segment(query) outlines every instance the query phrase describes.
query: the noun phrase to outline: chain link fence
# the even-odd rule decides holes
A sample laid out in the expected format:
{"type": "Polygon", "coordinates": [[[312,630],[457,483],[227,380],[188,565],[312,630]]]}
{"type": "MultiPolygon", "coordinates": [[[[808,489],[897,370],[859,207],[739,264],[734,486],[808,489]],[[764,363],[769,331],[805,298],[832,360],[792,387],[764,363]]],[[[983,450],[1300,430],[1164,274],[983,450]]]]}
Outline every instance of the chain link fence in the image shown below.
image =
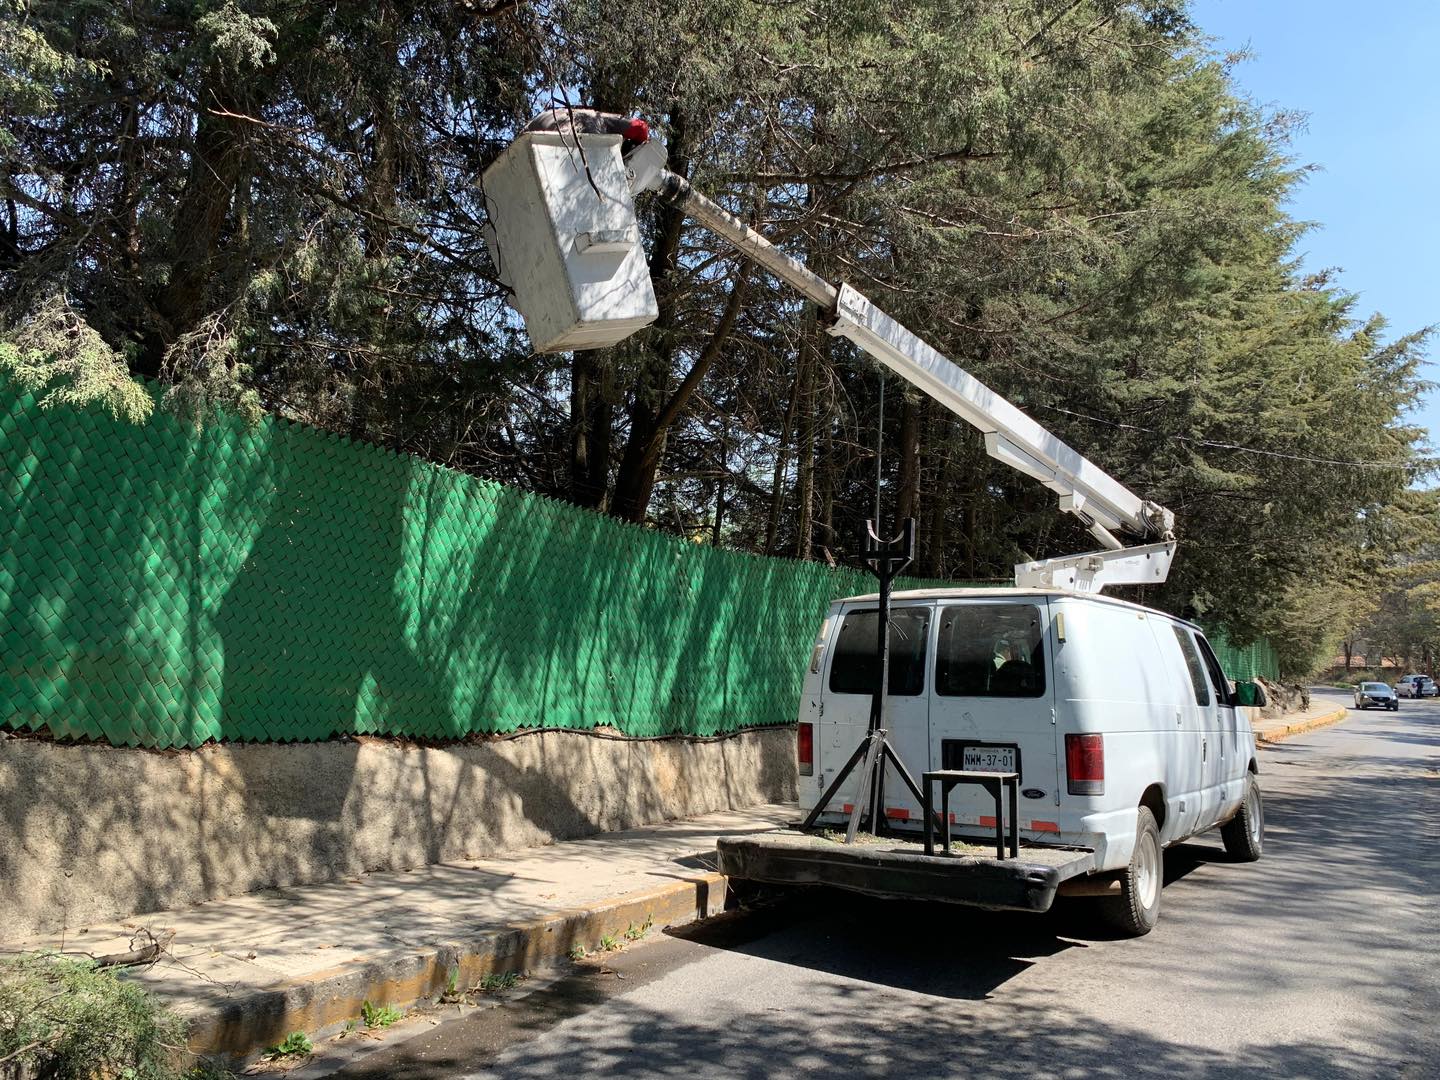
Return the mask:
{"type": "Polygon", "coordinates": [[[142,427],[115,420],[100,410],[38,409],[33,397],[0,383],[0,520],[7,525],[0,563],[0,726],[127,746],[193,747],[210,740],[313,741],[344,733],[447,739],[528,728],[613,728],[630,736],[709,735],[792,721],[813,636],[830,600],[875,588],[865,573],[706,547],[272,417],[253,429],[227,417],[197,432],[161,411],[142,427]]]}

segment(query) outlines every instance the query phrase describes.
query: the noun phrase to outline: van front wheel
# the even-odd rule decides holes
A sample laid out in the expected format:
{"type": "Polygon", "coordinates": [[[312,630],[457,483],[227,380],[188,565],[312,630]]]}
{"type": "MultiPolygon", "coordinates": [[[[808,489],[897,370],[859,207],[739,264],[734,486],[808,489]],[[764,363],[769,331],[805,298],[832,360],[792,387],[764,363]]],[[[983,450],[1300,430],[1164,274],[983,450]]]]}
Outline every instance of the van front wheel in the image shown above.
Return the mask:
{"type": "Polygon", "coordinates": [[[1163,875],[1163,854],[1159,838],[1159,831],[1149,807],[1141,807],[1138,812],[1135,846],[1129,864],[1120,877],[1121,891],[1119,896],[1107,898],[1103,901],[1107,921],[1129,936],[1142,936],[1150,932],[1158,921],[1163,875]]]}
{"type": "Polygon", "coordinates": [[[1221,837],[1227,853],[1234,861],[1245,862],[1257,861],[1262,855],[1264,832],[1263,805],[1259,786],[1254,773],[1247,773],[1244,797],[1240,808],[1232,819],[1221,827],[1221,837]]]}

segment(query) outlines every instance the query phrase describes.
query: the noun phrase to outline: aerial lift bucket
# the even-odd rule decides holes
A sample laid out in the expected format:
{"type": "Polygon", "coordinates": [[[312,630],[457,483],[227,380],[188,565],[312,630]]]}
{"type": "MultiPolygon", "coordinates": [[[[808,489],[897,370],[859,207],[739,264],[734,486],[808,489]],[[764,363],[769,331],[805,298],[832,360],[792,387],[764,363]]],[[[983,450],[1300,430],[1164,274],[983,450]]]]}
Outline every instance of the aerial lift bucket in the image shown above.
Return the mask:
{"type": "Polygon", "coordinates": [[[483,190],[489,218],[486,239],[502,283],[509,287],[537,353],[599,348],[612,345],[653,322],[659,313],[644,251],[619,135],[566,132],[524,132],[483,174],[483,190]]]}

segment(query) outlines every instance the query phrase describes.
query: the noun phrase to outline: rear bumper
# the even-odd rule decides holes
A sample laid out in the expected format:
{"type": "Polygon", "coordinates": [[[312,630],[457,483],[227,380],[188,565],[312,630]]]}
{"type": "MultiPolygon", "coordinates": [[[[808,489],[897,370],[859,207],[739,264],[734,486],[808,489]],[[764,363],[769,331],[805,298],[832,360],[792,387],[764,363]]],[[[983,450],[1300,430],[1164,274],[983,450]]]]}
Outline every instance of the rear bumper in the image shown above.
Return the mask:
{"type": "Polygon", "coordinates": [[[1047,846],[1022,848],[1018,858],[1001,860],[967,856],[926,856],[918,845],[887,846],[889,842],[847,845],[796,832],[756,836],[722,838],[717,842],[718,869],[728,877],[784,885],[823,885],[885,898],[919,898],[986,908],[1041,912],[1049,909],[1061,882],[1095,868],[1092,851],[1047,846]]]}

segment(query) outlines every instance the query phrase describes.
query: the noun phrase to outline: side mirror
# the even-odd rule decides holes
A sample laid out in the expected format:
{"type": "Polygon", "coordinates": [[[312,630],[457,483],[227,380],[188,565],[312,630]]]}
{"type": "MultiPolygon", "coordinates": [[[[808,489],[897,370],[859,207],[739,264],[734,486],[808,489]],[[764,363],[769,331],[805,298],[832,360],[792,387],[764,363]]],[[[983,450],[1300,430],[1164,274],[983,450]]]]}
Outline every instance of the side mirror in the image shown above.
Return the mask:
{"type": "Polygon", "coordinates": [[[1243,707],[1251,707],[1264,708],[1268,703],[1268,698],[1262,684],[1254,680],[1243,680],[1236,683],[1236,704],[1243,707]]]}

